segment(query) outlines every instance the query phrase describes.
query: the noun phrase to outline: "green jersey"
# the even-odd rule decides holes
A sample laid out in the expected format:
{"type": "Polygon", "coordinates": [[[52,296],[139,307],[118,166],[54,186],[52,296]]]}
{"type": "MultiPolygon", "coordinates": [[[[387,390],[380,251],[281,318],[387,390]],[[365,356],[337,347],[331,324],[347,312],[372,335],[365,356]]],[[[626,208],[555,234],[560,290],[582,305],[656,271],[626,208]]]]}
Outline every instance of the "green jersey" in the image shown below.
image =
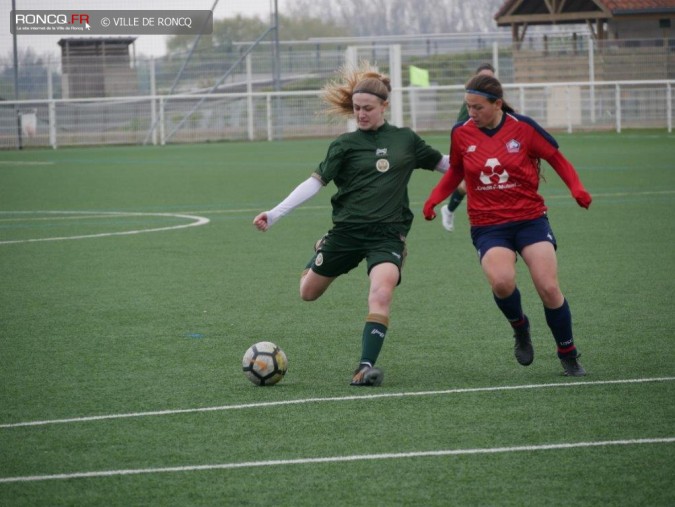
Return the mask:
{"type": "Polygon", "coordinates": [[[316,174],[324,185],[333,180],[338,190],[331,198],[333,223],[367,223],[394,223],[403,225],[406,234],[412,224],[413,214],[409,207],[407,186],[414,169],[419,168],[433,170],[442,158],[442,154],[428,145],[412,129],[396,127],[386,123],[374,131],[359,130],[341,135],[330,145],[325,159],[316,170],[316,174]]]}
{"type": "Polygon", "coordinates": [[[462,102],[462,105],[456,121],[459,122],[464,122],[469,119],[468,109],[466,103],[467,102],[462,102]]]}

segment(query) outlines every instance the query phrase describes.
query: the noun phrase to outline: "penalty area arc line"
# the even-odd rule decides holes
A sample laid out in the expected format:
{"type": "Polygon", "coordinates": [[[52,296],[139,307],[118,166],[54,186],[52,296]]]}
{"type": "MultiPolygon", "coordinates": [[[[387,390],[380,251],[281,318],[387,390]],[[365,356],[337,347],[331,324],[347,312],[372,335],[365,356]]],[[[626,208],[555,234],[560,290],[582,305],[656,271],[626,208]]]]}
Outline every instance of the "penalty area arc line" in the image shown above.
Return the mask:
{"type": "Polygon", "coordinates": [[[19,240],[12,240],[0,241],[0,245],[54,241],[76,240],[118,236],[134,235],[147,233],[168,231],[201,226],[209,223],[210,219],[201,216],[184,214],[168,213],[123,212],[96,212],[86,211],[81,212],[63,211],[61,212],[35,212],[36,214],[43,213],[68,214],[91,214],[96,213],[97,216],[106,217],[123,217],[127,216],[134,217],[167,217],[184,219],[193,221],[189,223],[163,227],[91,234],[70,236],[39,238],[34,238],[19,240]]]}

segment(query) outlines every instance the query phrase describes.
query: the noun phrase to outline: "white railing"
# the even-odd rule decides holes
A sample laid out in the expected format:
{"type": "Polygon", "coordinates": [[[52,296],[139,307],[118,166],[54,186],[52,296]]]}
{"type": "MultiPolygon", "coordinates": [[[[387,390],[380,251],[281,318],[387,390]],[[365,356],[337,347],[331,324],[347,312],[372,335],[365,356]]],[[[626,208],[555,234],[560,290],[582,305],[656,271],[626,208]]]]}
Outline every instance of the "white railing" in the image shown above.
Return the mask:
{"type": "MultiPolygon", "coordinates": [[[[337,135],[348,128],[346,122],[337,123],[318,113],[323,109],[317,90],[292,92],[266,92],[136,96],[110,98],[7,101],[0,103],[0,149],[75,145],[169,143],[229,140],[270,140],[337,135]]],[[[570,132],[582,130],[612,130],[619,132],[627,128],[658,128],[673,132],[673,80],[626,81],[505,84],[505,99],[519,112],[532,117],[545,128],[570,132]]],[[[403,101],[391,123],[410,126],[420,132],[449,132],[463,100],[463,85],[397,88],[393,95],[403,101]]]]}
{"type": "MultiPolygon", "coordinates": [[[[665,128],[670,133],[673,128],[673,87],[675,80],[639,80],[633,81],[543,83],[503,84],[505,99],[517,112],[530,116],[546,128],[556,130],[564,129],[570,133],[576,130],[614,130],[619,133],[624,128],[665,128]]],[[[454,108],[442,110],[458,111],[463,100],[463,86],[446,86],[430,88],[407,88],[410,97],[408,101],[410,125],[415,130],[435,130],[433,118],[437,115],[438,104],[453,104],[454,108]],[[445,100],[437,97],[442,93],[449,95],[445,100]]]]}

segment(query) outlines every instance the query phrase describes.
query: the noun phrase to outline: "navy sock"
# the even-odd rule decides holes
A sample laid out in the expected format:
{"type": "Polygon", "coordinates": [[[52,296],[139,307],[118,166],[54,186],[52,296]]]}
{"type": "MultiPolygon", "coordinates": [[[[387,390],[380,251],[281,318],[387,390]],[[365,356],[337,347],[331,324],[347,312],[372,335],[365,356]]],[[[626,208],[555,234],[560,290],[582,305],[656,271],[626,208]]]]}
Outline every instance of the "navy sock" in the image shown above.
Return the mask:
{"type": "Polygon", "coordinates": [[[556,309],[551,309],[544,307],[545,316],[548,325],[551,330],[557,346],[557,351],[558,357],[577,357],[578,353],[574,341],[572,331],[572,321],[570,308],[566,298],[562,305],[556,309]]]}
{"type": "Polygon", "coordinates": [[[516,287],[513,293],[509,296],[502,299],[493,294],[494,299],[498,307],[513,327],[517,328],[527,324],[527,317],[524,315],[521,303],[521,296],[518,288],[516,287]]]}
{"type": "Polygon", "coordinates": [[[455,190],[451,196],[448,204],[448,208],[452,213],[458,207],[464,198],[465,194],[464,194],[458,190],[455,190]]]}

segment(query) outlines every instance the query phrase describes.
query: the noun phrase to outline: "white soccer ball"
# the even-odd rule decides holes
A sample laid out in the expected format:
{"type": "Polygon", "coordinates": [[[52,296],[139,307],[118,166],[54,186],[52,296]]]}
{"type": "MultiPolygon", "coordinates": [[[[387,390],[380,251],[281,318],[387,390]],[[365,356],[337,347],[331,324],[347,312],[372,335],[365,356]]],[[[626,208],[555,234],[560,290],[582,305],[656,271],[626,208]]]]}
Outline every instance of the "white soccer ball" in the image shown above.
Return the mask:
{"type": "Polygon", "coordinates": [[[288,369],[288,361],[286,355],[282,349],[275,344],[268,341],[262,341],[255,344],[248,348],[243,357],[242,364],[244,373],[249,380],[256,385],[261,386],[270,386],[275,384],[282,380],[288,369]]]}

